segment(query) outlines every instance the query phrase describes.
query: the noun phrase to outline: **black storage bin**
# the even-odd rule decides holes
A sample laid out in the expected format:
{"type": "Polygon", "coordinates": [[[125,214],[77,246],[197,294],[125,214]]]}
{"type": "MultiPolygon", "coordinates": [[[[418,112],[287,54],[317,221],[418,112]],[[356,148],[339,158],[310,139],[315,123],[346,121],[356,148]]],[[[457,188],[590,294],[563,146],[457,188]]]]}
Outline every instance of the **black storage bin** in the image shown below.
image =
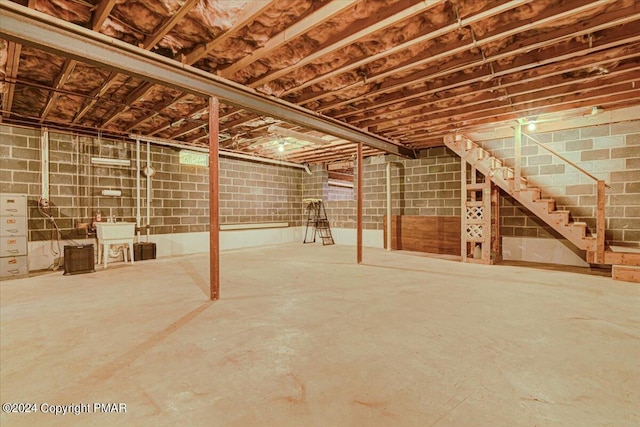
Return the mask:
{"type": "Polygon", "coordinates": [[[134,257],[134,261],[139,261],[152,259],[156,259],[156,243],[148,242],[144,242],[140,243],[134,243],[133,247],[134,257]]]}
{"type": "Polygon", "coordinates": [[[68,275],[95,272],[94,253],[94,244],[83,244],[85,245],[64,246],[64,275],[68,275]]]}

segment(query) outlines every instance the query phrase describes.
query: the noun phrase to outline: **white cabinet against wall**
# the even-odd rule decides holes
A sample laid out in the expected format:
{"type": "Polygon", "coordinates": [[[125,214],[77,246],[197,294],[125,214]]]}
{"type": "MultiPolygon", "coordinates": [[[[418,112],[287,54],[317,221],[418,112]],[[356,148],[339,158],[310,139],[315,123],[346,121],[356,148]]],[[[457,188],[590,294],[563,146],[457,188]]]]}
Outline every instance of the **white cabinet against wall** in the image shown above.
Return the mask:
{"type": "Polygon", "coordinates": [[[28,257],[27,249],[28,245],[27,206],[27,196],[23,194],[1,194],[0,199],[0,276],[2,278],[28,276],[28,257]]]}

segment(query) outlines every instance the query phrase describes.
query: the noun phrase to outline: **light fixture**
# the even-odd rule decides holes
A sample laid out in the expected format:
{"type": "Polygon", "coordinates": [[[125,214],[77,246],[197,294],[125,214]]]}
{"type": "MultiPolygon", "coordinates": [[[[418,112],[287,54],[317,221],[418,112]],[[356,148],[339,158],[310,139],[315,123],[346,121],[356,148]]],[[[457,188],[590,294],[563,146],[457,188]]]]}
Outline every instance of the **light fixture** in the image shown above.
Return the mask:
{"type": "Polygon", "coordinates": [[[280,137],[279,139],[278,146],[278,151],[280,152],[284,152],[284,147],[285,143],[284,139],[280,137]]]}
{"type": "Polygon", "coordinates": [[[536,129],[536,123],[532,121],[528,123],[527,129],[530,131],[535,131],[536,129]]]}
{"type": "Polygon", "coordinates": [[[595,115],[599,114],[602,110],[601,108],[597,106],[593,106],[591,110],[591,115],[595,115]]]}
{"type": "Polygon", "coordinates": [[[111,196],[118,197],[122,195],[121,190],[115,190],[105,189],[101,191],[101,194],[104,196],[111,196]]]}
{"type": "Polygon", "coordinates": [[[92,164],[111,166],[129,166],[131,165],[131,161],[126,159],[120,159],[106,158],[94,157],[90,159],[92,164]]]}

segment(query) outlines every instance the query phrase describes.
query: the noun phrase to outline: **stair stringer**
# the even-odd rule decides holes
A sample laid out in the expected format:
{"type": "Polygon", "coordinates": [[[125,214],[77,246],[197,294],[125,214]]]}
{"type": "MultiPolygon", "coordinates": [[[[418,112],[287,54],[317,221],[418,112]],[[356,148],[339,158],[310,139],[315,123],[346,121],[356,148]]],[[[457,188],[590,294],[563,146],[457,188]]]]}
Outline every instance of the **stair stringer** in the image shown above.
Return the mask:
{"type": "Polygon", "coordinates": [[[556,211],[551,207],[556,205],[552,199],[540,199],[540,190],[536,188],[528,188],[526,179],[524,177],[519,185],[515,185],[513,177],[514,173],[512,168],[502,166],[502,161],[490,155],[490,153],[468,138],[458,135],[457,137],[449,136],[445,138],[445,145],[483,174],[490,177],[492,181],[539,218],[580,249],[590,251],[597,251],[597,243],[594,237],[586,236],[586,224],[582,223],[568,222],[568,211],[556,211]]]}

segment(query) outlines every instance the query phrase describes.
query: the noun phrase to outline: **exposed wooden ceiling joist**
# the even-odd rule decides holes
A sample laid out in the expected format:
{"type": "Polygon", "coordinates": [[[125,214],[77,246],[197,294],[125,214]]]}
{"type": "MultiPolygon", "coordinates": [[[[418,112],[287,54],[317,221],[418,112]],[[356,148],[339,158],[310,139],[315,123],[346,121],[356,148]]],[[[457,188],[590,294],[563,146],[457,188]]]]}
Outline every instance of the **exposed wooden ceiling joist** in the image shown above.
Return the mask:
{"type": "Polygon", "coordinates": [[[116,3],[116,0],[101,0],[95,10],[93,16],[91,24],[91,28],[95,31],[99,31],[108,17],[116,3]]]}
{"type": "Polygon", "coordinates": [[[15,89],[15,80],[17,77],[19,68],[20,56],[22,45],[11,41],[8,41],[7,56],[6,75],[2,106],[3,110],[8,117],[11,113],[15,89]]]}
{"type": "MultiPolygon", "coordinates": [[[[507,37],[548,24],[552,19],[562,19],[594,8],[598,5],[598,1],[593,1],[576,9],[564,8],[556,14],[545,16],[525,26],[519,26],[509,23],[480,40],[462,41],[456,46],[443,46],[439,52],[435,54],[431,52],[423,59],[418,60],[397,68],[367,77],[367,82],[381,80],[406,70],[431,63],[436,63],[437,71],[430,69],[383,82],[375,92],[352,98],[323,104],[317,111],[323,111],[360,100],[403,88],[410,84],[415,84],[457,71],[461,71],[475,67],[486,67],[491,72],[487,78],[500,76],[492,67],[497,61],[520,53],[529,52],[555,44],[560,41],[569,39],[593,32],[627,23],[637,19],[638,8],[637,4],[620,12],[620,18],[612,22],[589,22],[577,31],[573,28],[562,28],[550,34],[545,33],[526,43],[513,44],[495,55],[488,56],[480,53],[474,54],[474,49],[507,37]],[[454,59],[454,63],[444,64],[438,64],[444,59],[451,57],[458,53],[466,54],[465,58],[454,59]],[[636,12],[629,15],[632,10],[636,12]]],[[[335,91],[331,93],[313,94],[299,97],[298,101],[304,104],[321,99],[325,97],[335,95],[335,91]]],[[[343,91],[354,86],[361,85],[365,82],[359,82],[342,88],[343,91]]]]}
{"type": "MultiPolygon", "coordinates": [[[[276,117],[282,126],[308,132],[312,120],[318,132],[327,134],[326,126],[338,126],[409,154],[413,148],[442,145],[442,136],[456,129],[467,129],[547,112],[554,114],[578,107],[620,108],[640,101],[628,84],[637,84],[640,61],[640,3],[633,0],[426,0],[356,0],[352,2],[311,2],[307,0],[278,0],[241,3],[182,0],[178,3],[57,0],[29,0],[30,6],[68,21],[55,25],[76,35],[72,42],[24,44],[21,39],[0,40],[0,58],[5,57],[2,121],[57,127],[65,123],[73,129],[91,129],[114,135],[136,133],[176,139],[182,144],[207,145],[206,110],[208,90],[225,92],[231,99],[222,104],[219,143],[247,152],[278,157],[273,141],[268,139],[268,126],[276,117]],[[101,43],[111,44],[107,64],[93,52],[101,43]],[[283,118],[266,106],[265,99],[287,107],[283,118]],[[304,111],[302,122],[291,121],[290,112],[304,111]],[[247,87],[272,95],[262,97],[247,87]],[[229,77],[243,86],[216,77],[229,77]],[[128,68],[132,54],[136,69],[128,68]],[[81,55],[76,38],[85,46],[81,55]],[[172,54],[180,65],[165,57],[172,54]],[[319,126],[317,112],[325,122],[319,126]],[[184,85],[184,78],[196,86],[184,85]]],[[[355,151],[353,143],[334,141],[328,147],[290,143],[285,154],[294,161],[334,161],[355,151]]],[[[38,19],[29,15],[22,23],[34,31],[41,31],[38,19]]],[[[19,0],[0,3],[14,6],[28,2],[19,0]]]]}
{"type": "Polygon", "coordinates": [[[219,75],[226,78],[230,78],[235,72],[264,57],[293,39],[302,35],[309,31],[309,29],[326,21],[335,15],[353,6],[356,0],[344,0],[337,2],[326,2],[317,10],[294,25],[279,33],[267,41],[265,45],[255,50],[250,54],[222,70],[219,75]]]}
{"type": "Polygon", "coordinates": [[[216,47],[232,37],[242,28],[253,21],[258,16],[271,6],[269,3],[264,1],[252,1],[247,3],[246,7],[243,14],[239,18],[232,27],[204,45],[201,45],[197,47],[192,51],[184,56],[185,60],[184,62],[191,65],[195,63],[206,55],[216,47]]]}

